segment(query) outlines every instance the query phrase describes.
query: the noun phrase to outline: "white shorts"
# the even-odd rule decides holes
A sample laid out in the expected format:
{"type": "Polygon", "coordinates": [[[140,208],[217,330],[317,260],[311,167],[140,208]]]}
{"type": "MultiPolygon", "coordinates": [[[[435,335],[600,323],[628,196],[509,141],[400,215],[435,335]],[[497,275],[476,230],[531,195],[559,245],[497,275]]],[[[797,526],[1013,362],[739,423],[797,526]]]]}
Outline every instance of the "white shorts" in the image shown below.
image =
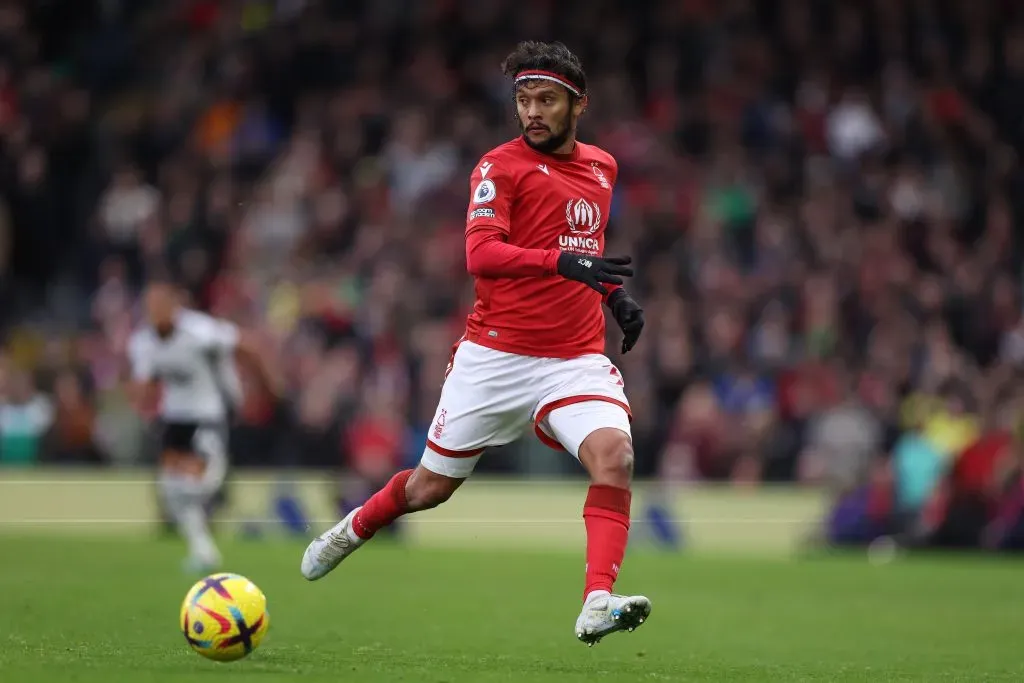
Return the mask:
{"type": "Polygon", "coordinates": [[[594,354],[568,359],[531,357],[494,350],[469,341],[461,341],[455,348],[421,462],[426,469],[448,477],[464,478],[470,475],[485,448],[507,444],[520,438],[531,425],[542,442],[555,449],[566,450],[578,458],[580,446],[588,435],[600,428],[616,428],[629,435],[631,415],[620,372],[605,355],[594,354]]]}

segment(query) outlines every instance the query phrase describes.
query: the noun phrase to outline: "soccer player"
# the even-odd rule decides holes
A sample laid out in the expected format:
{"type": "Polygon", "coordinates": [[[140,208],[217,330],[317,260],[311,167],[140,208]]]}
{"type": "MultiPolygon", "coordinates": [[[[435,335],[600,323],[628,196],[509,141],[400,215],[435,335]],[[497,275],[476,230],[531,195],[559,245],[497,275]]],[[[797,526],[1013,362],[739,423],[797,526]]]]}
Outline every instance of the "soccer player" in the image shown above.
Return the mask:
{"type": "Polygon", "coordinates": [[[642,309],[621,286],[623,276],[632,276],[629,257],[603,258],[604,237],[617,170],[616,160],[603,150],[576,140],[577,122],[588,106],[585,74],[577,57],[560,43],[523,42],[504,60],[503,71],[511,80],[522,135],[484,155],[473,171],[466,221],[467,270],[475,277],[476,301],[463,337],[455,344],[425,450],[417,469],[398,472],[382,490],[308,545],[300,569],[307,580],[318,580],[397,517],[444,503],[471,473],[485,448],[513,442],[530,426],[544,443],[577,456],[592,480],[582,511],[586,530],[586,578],[582,610],[575,624],[576,637],[592,646],[607,634],[641,625],[650,613],[651,603],[645,596],[622,596],[611,592],[625,554],[630,520],[632,461],[629,406],[619,371],[604,354],[605,324],[602,303],[607,305],[623,333],[622,352],[628,352],[637,341],[644,323],[642,309]]]}
{"type": "Polygon", "coordinates": [[[227,434],[229,414],[241,402],[242,392],[235,363],[237,354],[249,355],[266,378],[270,375],[251,341],[233,324],[184,307],[177,288],[170,280],[156,279],[148,283],[144,296],[146,322],[135,331],[129,341],[128,352],[132,368],[131,394],[138,406],[159,404],[161,443],[158,485],[164,504],[188,546],[185,568],[188,572],[205,573],[218,569],[222,557],[209,531],[206,506],[223,484],[228,468],[227,434]]]}

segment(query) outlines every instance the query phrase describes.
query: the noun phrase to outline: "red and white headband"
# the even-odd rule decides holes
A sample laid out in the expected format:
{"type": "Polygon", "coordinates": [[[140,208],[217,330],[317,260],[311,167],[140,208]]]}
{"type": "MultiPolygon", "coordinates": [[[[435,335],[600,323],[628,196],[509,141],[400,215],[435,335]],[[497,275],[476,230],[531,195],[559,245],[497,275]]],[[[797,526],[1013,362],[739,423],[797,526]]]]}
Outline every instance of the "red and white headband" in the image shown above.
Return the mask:
{"type": "Polygon", "coordinates": [[[513,81],[516,85],[529,80],[544,80],[556,83],[563,86],[570,92],[577,97],[581,97],[583,93],[581,89],[565,77],[552,72],[540,70],[529,70],[518,73],[513,81]]]}

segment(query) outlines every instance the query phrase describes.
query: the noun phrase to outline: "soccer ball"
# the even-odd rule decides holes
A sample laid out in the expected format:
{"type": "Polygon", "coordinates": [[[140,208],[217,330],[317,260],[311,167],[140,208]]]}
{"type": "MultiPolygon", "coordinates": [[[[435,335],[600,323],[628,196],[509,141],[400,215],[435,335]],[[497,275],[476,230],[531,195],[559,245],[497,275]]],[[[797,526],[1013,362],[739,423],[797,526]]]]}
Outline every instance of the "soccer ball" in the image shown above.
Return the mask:
{"type": "Polygon", "coordinates": [[[235,661],[248,655],[259,645],[268,630],[269,616],[266,607],[266,597],[256,585],[243,576],[229,573],[221,573],[208,576],[195,584],[188,592],[181,607],[180,625],[185,638],[191,648],[205,658],[221,662],[235,661]]]}

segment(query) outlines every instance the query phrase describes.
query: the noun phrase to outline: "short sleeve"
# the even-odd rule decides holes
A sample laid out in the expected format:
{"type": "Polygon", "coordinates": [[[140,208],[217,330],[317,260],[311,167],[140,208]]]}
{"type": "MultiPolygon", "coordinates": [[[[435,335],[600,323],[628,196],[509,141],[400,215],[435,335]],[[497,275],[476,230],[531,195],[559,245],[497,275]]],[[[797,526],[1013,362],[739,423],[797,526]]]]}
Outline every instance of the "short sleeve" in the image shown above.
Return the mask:
{"type": "Polygon", "coordinates": [[[233,351],[237,348],[240,337],[240,333],[238,327],[232,323],[226,321],[214,320],[214,326],[212,338],[212,342],[216,349],[223,351],[233,351]]]}
{"type": "Polygon", "coordinates": [[[154,369],[152,361],[152,356],[148,351],[149,344],[144,336],[137,334],[131,338],[128,348],[128,354],[131,365],[133,379],[140,382],[146,382],[151,381],[154,377],[154,369]]]}
{"type": "Polygon", "coordinates": [[[189,321],[189,328],[196,337],[204,350],[212,352],[231,352],[238,346],[240,335],[238,328],[232,323],[205,315],[196,313],[189,321]]]}
{"type": "Polygon", "coordinates": [[[235,350],[238,344],[240,336],[238,328],[233,324],[229,322],[215,319],[210,319],[211,325],[208,340],[211,350],[222,352],[229,352],[235,350]]]}
{"type": "Polygon", "coordinates": [[[486,227],[498,229],[506,235],[511,231],[510,216],[514,186],[513,177],[507,161],[498,160],[485,156],[472,172],[470,180],[470,199],[467,211],[466,230],[467,235],[477,229],[486,227]]]}

